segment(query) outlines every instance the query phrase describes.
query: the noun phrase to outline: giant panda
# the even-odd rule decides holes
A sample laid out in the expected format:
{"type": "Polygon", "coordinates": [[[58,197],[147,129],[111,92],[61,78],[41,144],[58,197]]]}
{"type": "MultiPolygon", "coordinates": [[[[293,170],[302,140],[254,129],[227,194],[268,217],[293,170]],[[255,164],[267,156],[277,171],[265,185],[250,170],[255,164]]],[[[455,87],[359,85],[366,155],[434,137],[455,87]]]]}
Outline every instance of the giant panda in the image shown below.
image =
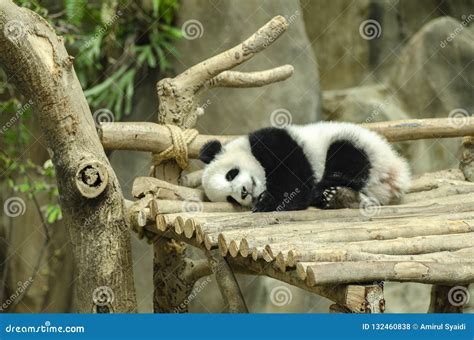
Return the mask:
{"type": "Polygon", "coordinates": [[[340,208],[355,208],[364,203],[383,205],[398,202],[410,185],[410,172],[408,164],[390,145],[385,138],[378,134],[355,124],[339,122],[319,122],[301,126],[291,125],[281,128],[271,127],[261,129],[223,145],[217,140],[208,141],[200,151],[199,158],[206,164],[202,176],[202,184],[207,197],[212,201],[227,201],[250,207],[255,212],[301,210],[312,206],[323,209],[340,208]]]}

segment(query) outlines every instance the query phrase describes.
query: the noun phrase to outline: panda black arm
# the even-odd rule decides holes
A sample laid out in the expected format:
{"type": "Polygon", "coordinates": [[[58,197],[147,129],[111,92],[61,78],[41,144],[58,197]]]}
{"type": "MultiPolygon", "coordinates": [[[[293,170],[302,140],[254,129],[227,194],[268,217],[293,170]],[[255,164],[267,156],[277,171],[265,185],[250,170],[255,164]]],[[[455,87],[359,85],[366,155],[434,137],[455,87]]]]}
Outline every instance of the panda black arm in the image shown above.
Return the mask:
{"type": "Polygon", "coordinates": [[[254,211],[275,211],[307,209],[311,201],[311,195],[314,185],[313,171],[302,149],[294,139],[290,136],[286,130],[277,128],[265,128],[257,131],[249,135],[249,139],[251,147],[252,153],[265,170],[266,178],[266,190],[254,207],[254,211]]]}

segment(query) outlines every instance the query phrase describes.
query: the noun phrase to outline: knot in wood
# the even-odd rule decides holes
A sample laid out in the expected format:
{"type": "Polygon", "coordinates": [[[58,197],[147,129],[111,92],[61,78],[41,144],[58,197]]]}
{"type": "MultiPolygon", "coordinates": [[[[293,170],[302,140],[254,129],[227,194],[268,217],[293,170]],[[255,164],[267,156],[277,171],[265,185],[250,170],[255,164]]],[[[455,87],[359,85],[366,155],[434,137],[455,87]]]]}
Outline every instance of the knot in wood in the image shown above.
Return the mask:
{"type": "Polygon", "coordinates": [[[82,195],[87,198],[94,198],[100,195],[105,189],[108,183],[108,172],[106,167],[101,162],[95,161],[90,162],[86,162],[81,164],[76,174],[76,186],[82,195]]]}

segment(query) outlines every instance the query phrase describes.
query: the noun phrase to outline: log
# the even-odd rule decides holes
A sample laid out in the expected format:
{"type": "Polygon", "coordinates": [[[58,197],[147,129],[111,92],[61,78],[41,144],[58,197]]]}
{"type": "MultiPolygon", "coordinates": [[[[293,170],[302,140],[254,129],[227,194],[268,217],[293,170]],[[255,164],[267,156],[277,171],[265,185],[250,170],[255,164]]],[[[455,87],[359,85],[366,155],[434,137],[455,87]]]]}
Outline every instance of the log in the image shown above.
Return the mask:
{"type": "Polygon", "coordinates": [[[173,184],[166,181],[151,177],[136,177],[133,183],[132,194],[135,198],[141,198],[150,192],[155,198],[162,199],[192,201],[197,201],[201,202],[205,200],[205,196],[203,191],[198,189],[190,188],[173,184]]]}
{"type": "Polygon", "coordinates": [[[375,254],[398,255],[412,255],[445,251],[453,251],[471,247],[474,243],[474,233],[444,235],[425,236],[408,238],[400,238],[392,240],[376,241],[367,241],[348,243],[343,242],[330,245],[329,244],[318,246],[311,243],[305,243],[295,244],[294,249],[288,251],[288,266],[295,266],[297,262],[313,262],[319,260],[323,256],[327,256],[328,251],[344,251],[365,252],[375,254]]]}
{"type": "MultiPolygon", "coordinates": [[[[334,262],[357,261],[397,261],[402,262],[407,261],[436,262],[446,264],[454,264],[473,261],[469,259],[474,258],[474,247],[467,248],[464,248],[457,251],[446,251],[415,255],[397,255],[375,254],[364,252],[340,250],[332,250],[322,251],[318,253],[318,257],[312,262],[300,262],[296,263],[296,270],[299,276],[303,281],[306,277],[306,268],[315,262],[334,262]]],[[[277,256],[275,261],[277,268],[283,272],[285,272],[287,267],[289,266],[286,258],[281,251],[277,256]]]]}
{"type": "MultiPolygon", "coordinates": [[[[129,150],[159,153],[171,145],[171,138],[167,128],[158,124],[139,122],[113,122],[115,123],[101,123],[99,135],[102,143],[106,150],[129,150]]],[[[460,137],[474,135],[474,118],[470,117],[466,120],[466,124],[461,127],[454,127],[449,124],[451,118],[415,119],[363,124],[361,125],[383,135],[391,142],[395,142],[411,140],[443,138],[460,137]]],[[[197,158],[200,150],[205,143],[211,140],[218,140],[222,143],[226,143],[240,136],[230,136],[198,135],[195,140],[190,143],[188,147],[189,158],[197,158]]]]}
{"type": "Polygon", "coordinates": [[[306,270],[307,276],[306,281],[309,286],[320,285],[340,284],[362,282],[370,282],[383,280],[387,281],[408,282],[432,283],[447,284],[459,284],[472,282],[474,279],[474,268],[473,263],[458,263],[454,266],[450,264],[444,264],[433,262],[418,262],[412,261],[406,262],[388,261],[390,262],[374,261],[358,261],[356,262],[346,262],[316,263],[307,267],[306,270]]]}
{"type": "Polygon", "coordinates": [[[199,170],[189,173],[180,176],[179,181],[178,181],[181,186],[183,186],[191,188],[196,188],[202,185],[202,178],[203,170],[199,170]]]}
{"type": "Polygon", "coordinates": [[[461,219],[466,218],[472,218],[471,209],[467,203],[463,208],[468,213],[450,214],[445,214],[434,217],[427,217],[423,219],[392,216],[392,219],[384,219],[383,221],[361,222],[356,221],[353,223],[332,221],[328,222],[322,221],[311,223],[291,223],[274,226],[265,226],[258,228],[235,229],[223,232],[218,235],[218,243],[222,254],[226,255],[231,243],[233,243],[233,247],[240,245],[240,254],[244,257],[250,253],[249,249],[257,246],[268,245],[270,254],[272,253],[271,246],[280,243],[286,244],[290,242],[303,240],[319,244],[331,242],[350,242],[370,240],[379,240],[428,235],[436,235],[474,231],[474,226],[461,219]]]}

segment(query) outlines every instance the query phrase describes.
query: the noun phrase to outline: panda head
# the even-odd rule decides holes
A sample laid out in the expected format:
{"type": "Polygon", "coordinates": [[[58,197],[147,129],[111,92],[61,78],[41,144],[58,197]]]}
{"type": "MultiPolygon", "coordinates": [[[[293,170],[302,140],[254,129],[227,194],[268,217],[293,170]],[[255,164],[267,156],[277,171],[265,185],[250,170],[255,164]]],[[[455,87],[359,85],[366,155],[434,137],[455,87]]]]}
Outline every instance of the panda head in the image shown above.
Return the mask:
{"type": "Polygon", "coordinates": [[[218,141],[214,140],[207,143],[201,149],[199,158],[206,164],[202,178],[202,184],[206,194],[209,199],[216,202],[227,201],[240,204],[244,206],[251,206],[265,190],[265,172],[263,168],[256,158],[252,154],[248,137],[242,137],[223,145],[218,141]]]}

